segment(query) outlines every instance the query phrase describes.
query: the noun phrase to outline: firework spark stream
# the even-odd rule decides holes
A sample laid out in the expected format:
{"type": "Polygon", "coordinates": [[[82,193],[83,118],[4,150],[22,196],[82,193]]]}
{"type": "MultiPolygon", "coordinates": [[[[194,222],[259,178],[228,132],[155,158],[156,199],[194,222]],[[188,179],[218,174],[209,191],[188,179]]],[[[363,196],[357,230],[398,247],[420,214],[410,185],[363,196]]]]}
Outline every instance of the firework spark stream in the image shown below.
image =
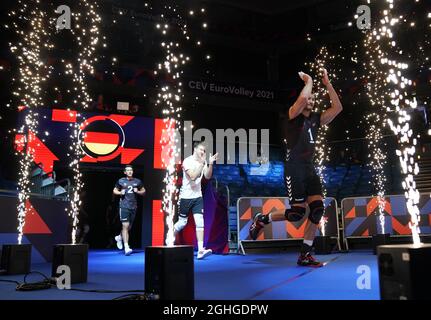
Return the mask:
{"type": "MultiPolygon", "coordinates": [[[[92,100],[89,93],[86,79],[89,74],[94,74],[94,65],[97,61],[95,54],[97,49],[100,44],[100,30],[101,18],[97,11],[97,5],[94,1],[80,0],[78,4],[79,8],[78,12],[72,14],[75,24],[71,31],[78,45],[78,52],[75,64],[65,62],[66,75],[70,75],[73,79],[75,100],[72,102],[80,109],[86,109],[92,100]]],[[[76,113],[76,120],[71,126],[71,133],[70,137],[73,142],[70,148],[71,160],[69,166],[73,173],[73,189],[71,193],[69,215],[72,220],[72,233],[71,238],[72,244],[76,244],[76,234],[79,221],[79,211],[82,204],[80,197],[81,191],[84,185],[82,181],[82,175],[80,171],[80,161],[83,156],[81,128],[80,121],[80,114],[76,113]]]]}
{"type": "Polygon", "coordinates": [[[412,94],[412,81],[406,77],[405,73],[409,66],[406,62],[401,62],[404,57],[401,50],[397,49],[396,35],[397,27],[402,17],[394,15],[395,0],[385,0],[386,7],[383,11],[382,17],[379,22],[379,26],[370,33],[375,40],[379,47],[379,68],[385,75],[385,80],[382,92],[387,103],[387,111],[393,113],[396,120],[388,119],[388,123],[393,132],[397,135],[399,144],[396,153],[399,159],[404,179],[402,185],[405,191],[406,205],[411,218],[409,225],[412,231],[413,242],[416,246],[421,243],[419,235],[420,233],[419,223],[420,219],[418,204],[420,195],[416,187],[415,177],[419,172],[419,167],[416,158],[416,149],[417,139],[413,135],[413,131],[410,125],[410,118],[409,111],[417,107],[416,99],[412,94]]]}
{"type": "Polygon", "coordinates": [[[18,0],[18,9],[10,11],[8,16],[12,19],[11,26],[5,24],[5,28],[14,30],[17,36],[18,40],[14,43],[9,44],[11,52],[16,55],[19,66],[19,78],[16,90],[13,94],[19,101],[22,106],[28,109],[23,126],[17,132],[22,136],[21,145],[22,155],[19,162],[18,199],[17,213],[18,219],[18,243],[21,245],[27,210],[26,204],[29,198],[30,190],[30,174],[33,164],[35,138],[37,134],[38,122],[38,114],[35,109],[43,105],[42,88],[43,83],[46,82],[49,76],[49,71],[46,65],[42,60],[43,50],[48,50],[52,48],[47,31],[47,15],[41,8],[41,4],[39,0],[24,1],[18,0]]]}
{"type": "MultiPolygon", "coordinates": [[[[15,44],[10,44],[12,52],[16,54],[19,62],[20,81],[17,90],[14,94],[20,99],[20,103],[28,109],[24,125],[18,132],[25,137],[23,143],[27,143],[27,149],[20,162],[19,195],[18,215],[19,225],[18,230],[19,234],[18,241],[21,242],[26,212],[26,203],[29,197],[30,172],[32,167],[34,150],[32,149],[37,135],[38,119],[34,108],[44,106],[43,85],[52,74],[54,67],[47,64],[42,59],[48,57],[48,52],[54,48],[53,40],[55,32],[63,32],[58,29],[57,22],[58,17],[54,15],[55,9],[49,14],[41,8],[41,2],[37,0],[30,1],[18,1],[20,9],[10,12],[9,16],[14,20],[12,25],[20,40],[15,44]]],[[[75,38],[78,49],[76,63],[66,62],[63,58],[64,69],[63,76],[72,76],[74,85],[72,90],[68,90],[68,93],[73,92],[74,98],[73,102],[76,107],[86,108],[91,101],[86,84],[86,76],[94,71],[93,65],[97,59],[94,54],[99,41],[99,26],[101,19],[95,10],[95,5],[86,0],[80,0],[78,4],[79,12],[73,13],[74,25],[70,31],[75,38]]],[[[79,122],[77,121],[71,127],[71,139],[73,143],[70,149],[71,162],[70,167],[73,172],[74,185],[70,201],[71,206],[69,213],[72,219],[72,244],[76,242],[76,232],[78,221],[78,214],[81,203],[79,195],[83,186],[79,166],[79,162],[82,155],[79,122]]],[[[76,116],[71,111],[71,117],[76,116]]],[[[58,92],[58,87],[53,89],[58,92]]]]}
{"type": "MultiPolygon", "coordinates": [[[[178,179],[176,165],[178,162],[181,150],[178,146],[178,133],[181,129],[181,120],[182,106],[181,106],[183,95],[181,77],[184,71],[184,67],[191,61],[190,57],[183,51],[189,49],[192,40],[197,47],[202,45],[201,41],[193,40],[183,15],[181,14],[178,6],[170,5],[172,6],[165,5],[164,12],[161,16],[162,23],[157,23],[155,27],[160,32],[162,39],[160,44],[163,51],[164,60],[158,63],[155,74],[164,74],[168,80],[166,84],[161,85],[156,103],[157,107],[161,108],[165,125],[160,142],[162,146],[162,160],[167,172],[164,179],[165,187],[163,190],[162,210],[166,216],[167,233],[166,238],[166,246],[173,246],[175,239],[174,234],[173,223],[179,191],[176,184],[178,179]],[[176,19],[167,19],[172,16],[176,19]]],[[[198,10],[188,10],[187,14],[189,18],[193,18],[205,15],[205,8],[198,10]]],[[[208,26],[205,21],[200,27],[205,30],[208,26]]],[[[207,59],[211,58],[207,55],[207,59]]]]}
{"type": "Polygon", "coordinates": [[[374,30],[367,32],[364,42],[365,54],[369,58],[362,63],[365,73],[366,92],[372,109],[369,113],[365,115],[365,120],[367,124],[367,130],[366,135],[368,146],[368,162],[373,172],[373,179],[374,189],[377,195],[380,227],[380,233],[385,234],[385,220],[384,216],[386,176],[384,170],[386,163],[386,154],[382,151],[383,137],[383,131],[387,118],[387,114],[385,106],[385,95],[383,94],[386,81],[386,74],[380,69],[378,65],[382,58],[383,53],[377,40],[374,36],[374,30]]]}
{"type": "MultiPolygon", "coordinates": [[[[307,63],[314,79],[316,79],[313,90],[315,97],[315,112],[323,112],[325,107],[324,104],[327,92],[325,87],[320,80],[323,74],[323,68],[327,69],[331,62],[336,57],[330,55],[326,47],[322,46],[313,62],[307,63]]],[[[316,141],[316,169],[321,180],[323,196],[325,199],[327,192],[325,186],[326,181],[324,175],[325,166],[324,163],[329,161],[330,147],[326,144],[329,126],[322,126],[319,130],[318,137],[316,141]]],[[[323,236],[325,236],[326,225],[327,221],[325,217],[322,217],[320,224],[320,228],[323,236]]],[[[335,74],[331,74],[329,69],[328,71],[329,78],[334,79],[336,78],[335,74]]]]}

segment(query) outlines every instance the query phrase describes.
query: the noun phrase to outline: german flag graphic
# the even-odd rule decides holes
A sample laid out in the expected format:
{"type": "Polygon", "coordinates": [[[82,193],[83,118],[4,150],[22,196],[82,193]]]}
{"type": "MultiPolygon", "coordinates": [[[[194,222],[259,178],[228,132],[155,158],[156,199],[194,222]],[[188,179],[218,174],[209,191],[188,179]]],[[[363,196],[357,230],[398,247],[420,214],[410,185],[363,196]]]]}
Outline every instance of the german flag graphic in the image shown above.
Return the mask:
{"type": "Polygon", "coordinates": [[[83,143],[85,147],[89,152],[99,156],[104,156],[108,155],[112,153],[117,149],[119,145],[120,139],[119,135],[116,133],[91,132],[86,132],[84,135],[84,139],[83,143]]]}
{"type": "Polygon", "coordinates": [[[107,117],[95,117],[88,120],[82,130],[82,144],[84,152],[89,156],[93,158],[106,157],[116,152],[124,143],[124,132],[121,126],[115,121],[107,117]]]}

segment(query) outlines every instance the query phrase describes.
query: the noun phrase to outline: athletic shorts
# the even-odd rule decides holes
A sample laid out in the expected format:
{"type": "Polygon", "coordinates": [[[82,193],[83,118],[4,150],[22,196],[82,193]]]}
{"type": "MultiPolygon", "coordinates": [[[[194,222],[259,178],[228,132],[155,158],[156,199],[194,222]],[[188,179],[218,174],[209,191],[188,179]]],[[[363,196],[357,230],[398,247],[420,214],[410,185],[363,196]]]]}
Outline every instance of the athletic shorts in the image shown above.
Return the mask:
{"type": "Polygon", "coordinates": [[[203,199],[204,198],[200,197],[199,198],[189,199],[180,199],[179,202],[179,216],[185,218],[187,218],[190,212],[193,214],[203,214],[203,199]]]}
{"type": "Polygon", "coordinates": [[[311,164],[285,163],[284,172],[286,187],[288,194],[290,204],[299,203],[305,202],[308,196],[319,195],[323,195],[321,182],[319,177],[316,172],[314,165],[311,164]]]}
{"type": "Polygon", "coordinates": [[[131,224],[132,224],[135,218],[136,213],[136,209],[121,208],[120,206],[119,210],[120,220],[123,224],[123,222],[128,222],[131,224]]]}

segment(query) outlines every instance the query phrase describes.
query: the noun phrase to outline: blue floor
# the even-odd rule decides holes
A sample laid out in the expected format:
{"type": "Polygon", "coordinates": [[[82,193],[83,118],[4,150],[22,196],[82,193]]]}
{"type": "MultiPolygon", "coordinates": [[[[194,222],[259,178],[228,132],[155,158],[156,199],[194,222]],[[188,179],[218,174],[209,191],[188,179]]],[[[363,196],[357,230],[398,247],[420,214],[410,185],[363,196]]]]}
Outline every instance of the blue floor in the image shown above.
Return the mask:
{"type": "MultiPolygon", "coordinates": [[[[297,255],[293,253],[232,255],[213,255],[203,260],[195,261],[195,299],[212,300],[304,300],[375,300],[379,299],[379,289],[377,263],[376,257],[366,250],[361,252],[340,253],[316,257],[327,263],[323,268],[315,269],[295,266],[297,255]],[[370,270],[370,287],[365,289],[358,289],[357,281],[361,274],[357,273],[357,268],[362,265],[368,266],[370,270]]],[[[138,252],[128,257],[117,251],[90,251],[89,256],[88,283],[71,286],[75,288],[86,289],[126,290],[144,290],[144,252],[138,252]]],[[[91,293],[59,290],[54,288],[49,290],[28,292],[16,292],[14,284],[0,282],[0,300],[94,300],[111,299],[123,295],[118,293],[113,294],[91,293]]],[[[31,270],[50,275],[50,264],[34,264],[31,270]]],[[[22,282],[24,276],[0,276],[0,279],[7,279],[22,282]]],[[[28,281],[37,281],[42,279],[39,275],[30,276],[28,281]]]]}

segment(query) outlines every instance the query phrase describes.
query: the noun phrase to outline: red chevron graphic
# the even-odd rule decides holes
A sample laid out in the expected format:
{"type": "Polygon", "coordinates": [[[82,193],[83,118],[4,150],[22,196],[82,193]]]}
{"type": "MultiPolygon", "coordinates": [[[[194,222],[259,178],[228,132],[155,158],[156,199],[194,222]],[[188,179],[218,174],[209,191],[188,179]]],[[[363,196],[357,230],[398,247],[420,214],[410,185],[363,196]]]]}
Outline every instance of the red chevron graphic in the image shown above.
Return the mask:
{"type": "MultiPolygon", "coordinates": [[[[28,137],[29,140],[27,149],[34,150],[33,155],[33,161],[36,163],[42,163],[44,172],[49,172],[53,170],[54,161],[58,161],[59,160],[56,156],[35,134],[31,132],[28,137]]],[[[15,143],[17,151],[22,152],[24,148],[25,144],[25,136],[21,134],[17,134],[15,138],[15,143]]]]}
{"type": "Polygon", "coordinates": [[[379,204],[378,198],[374,197],[372,198],[371,198],[367,204],[367,208],[366,213],[367,211],[367,216],[370,216],[378,206],[379,204]]]}
{"type": "Polygon", "coordinates": [[[144,152],[144,149],[137,149],[123,148],[121,155],[121,163],[124,164],[129,164],[132,162],[140,155],[144,152]]]}
{"type": "Polygon", "coordinates": [[[249,207],[243,214],[240,219],[243,220],[251,220],[252,218],[251,212],[252,212],[251,208],[249,207]]]}
{"type": "Polygon", "coordinates": [[[277,210],[281,209],[285,209],[285,204],[279,199],[269,199],[265,201],[264,202],[262,209],[263,213],[266,214],[270,213],[275,207],[277,210]]]}
{"type": "Polygon", "coordinates": [[[108,118],[116,122],[122,127],[135,118],[134,116],[128,116],[115,114],[111,114],[108,118]]]}
{"type": "Polygon", "coordinates": [[[64,122],[75,123],[77,118],[77,112],[75,111],[69,110],[53,109],[52,112],[52,121],[60,122],[64,122]]]}
{"type": "MultiPolygon", "coordinates": [[[[370,200],[367,204],[367,216],[371,215],[374,211],[379,205],[379,201],[377,197],[374,197],[370,199],[370,200]]],[[[384,203],[384,211],[391,215],[392,213],[390,202],[385,199],[386,200],[384,203]]]]}
{"type": "Polygon", "coordinates": [[[293,238],[301,238],[304,236],[304,232],[306,224],[308,220],[307,219],[304,223],[303,222],[299,228],[296,228],[292,223],[288,222],[286,223],[286,227],[288,235],[293,238]]]}
{"type": "Polygon", "coordinates": [[[34,208],[28,200],[27,199],[26,205],[26,209],[27,211],[25,219],[25,224],[23,229],[23,233],[26,234],[52,234],[52,232],[40,216],[39,214],[34,208]]]}
{"type": "Polygon", "coordinates": [[[410,235],[411,233],[410,227],[408,225],[404,225],[395,218],[392,218],[392,226],[395,232],[396,231],[398,234],[403,235],[410,235]]]}
{"type": "Polygon", "coordinates": [[[352,219],[356,217],[355,207],[353,206],[351,210],[349,211],[345,217],[346,218],[352,218],[352,219]]]}

